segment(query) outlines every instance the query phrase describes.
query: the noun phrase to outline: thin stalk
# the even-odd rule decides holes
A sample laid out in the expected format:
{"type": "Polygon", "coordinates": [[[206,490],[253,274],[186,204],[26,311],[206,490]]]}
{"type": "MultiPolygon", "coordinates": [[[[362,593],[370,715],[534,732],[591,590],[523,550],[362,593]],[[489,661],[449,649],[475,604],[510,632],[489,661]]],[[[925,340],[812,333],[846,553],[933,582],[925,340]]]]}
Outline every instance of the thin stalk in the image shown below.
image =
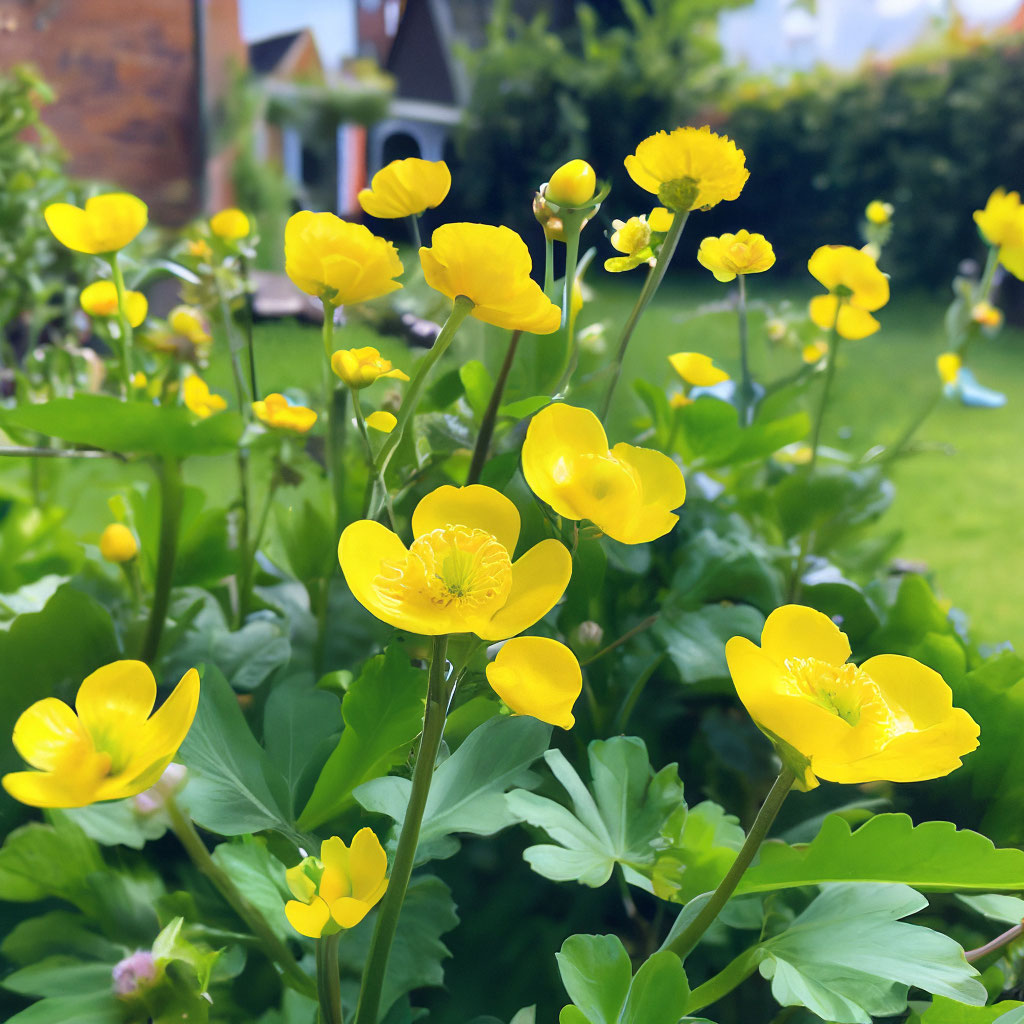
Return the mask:
{"type": "Polygon", "coordinates": [[[1024,933],[1024,921],[1012,927],[982,946],[965,952],[965,957],[969,963],[973,963],[998,950],[1013,941],[1024,933]]]}
{"type": "Polygon", "coordinates": [[[167,456],[159,466],[158,473],[160,492],[160,527],[156,573],[152,605],[140,659],[150,665],[157,656],[168,609],[177,551],[179,528],[183,504],[184,490],[180,461],[167,456]]]}
{"type": "Polygon", "coordinates": [[[417,252],[421,248],[422,244],[419,222],[419,215],[413,214],[408,217],[411,227],[412,240],[417,252]]]}
{"type": "Polygon", "coordinates": [[[824,417],[830,392],[836,369],[836,358],[839,345],[839,338],[837,326],[841,302],[837,306],[836,316],[828,340],[828,350],[825,373],[825,377],[813,425],[811,445],[811,455],[808,467],[808,472],[813,472],[817,459],[824,417]]]}
{"type": "Polygon", "coordinates": [[[566,331],[570,328],[572,293],[575,284],[579,250],[580,237],[585,215],[577,212],[564,214],[563,221],[566,238],[565,276],[563,284],[561,329],[566,331]]]}
{"type": "MultiPolygon", "coordinates": [[[[575,323],[570,316],[570,328],[567,342],[565,366],[554,392],[555,395],[563,394],[576,369],[579,358],[579,353],[575,335],[575,323]]],[[[596,254],[596,249],[591,247],[577,263],[576,280],[580,282],[590,263],[596,254]]]]}
{"type": "Polygon", "coordinates": [[[656,613],[648,617],[619,637],[611,643],[581,663],[581,667],[589,665],[626,642],[634,636],[653,626],[660,616],[656,613]]]}
{"type": "Polygon", "coordinates": [[[239,511],[237,531],[238,571],[236,576],[237,590],[236,628],[241,628],[247,614],[252,585],[254,550],[250,548],[249,538],[250,516],[248,451],[240,446],[235,453],[239,478],[239,511]]]}
{"type": "Polygon", "coordinates": [[[512,334],[504,360],[482,419],[466,481],[467,485],[477,483],[486,462],[495,425],[507,381],[522,332],[516,329],[512,334]]]}
{"type": "Polygon", "coordinates": [[[552,238],[545,234],[545,260],[544,283],[544,292],[549,295],[553,291],[554,285],[554,243],[552,238]]]}
{"type": "Polygon", "coordinates": [[[126,289],[123,274],[118,259],[118,252],[109,255],[109,262],[118,300],[118,321],[120,329],[121,361],[122,381],[126,398],[131,398],[132,392],[131,384],[132,372],[133,338],[132,328],[127,316],[126,295],[126,289]]]}
{"type": "Polygon", "coordinates": [[[391,498],[382,475],[377,468],[373,450],[359,398],[358,389],[350,386],[349,390],[353,407],[356,423],[364,443],[367,465],[370,476],[370,482],[364,502],[364,514],[372,500],[375,487],[379,487],[383,496],[389,524],[392,531],[396,530],[394,511],[391,498]]]}
{"type": "Polygon", "coordinates": [[[643,288],[623,329],[614,365],[613,374],[602,404],[600,417],[603,422],[607,417],[615,389],[620,376],[627,347],[639,319],[656,292],[666,272],[690,212],[676,213],[672,224],[662,244],[655,267],[650,270],[643,288]]]}
{"type": "Polygon", "coordinates": [[[362,979],[355,1024],[377,1024],[382,989],[391,947],[413,867],[422,819],[433,775],[435,761],[443,732],[449,695],[445,680],[446,651],[448,639],[447,635],[433,637],[432,652],[422,734],[412,778],[412,787],[387,890],[382,900],[362,979]]]}
{"type": "Polygon", "coordinates": [[[737,306],[739,346],[741,365],[741,377],[738,395],[738,412],[741,426],[745,427],[749,425],[752,418],[754,391],[749,365],[748,340],[748,325],[745,274],[737,275],[739,293],[737,306]]]}
{"type": "Polygon", "coordinates": [[[613,723],[613,734],[624,734],[631,716],[645,687],[664,658],[664,653],[654,658],[646,669],[636,678],[622,703],[613,723]]]}
{"type": "Polygon", "coordinates": [[[323,365],[323,384],[325,411],[325,459],[327,475],[335,505],[335,526],[340,526],[342,515],[344,495],[339,462],[339,453],[335,431],[336,427],[334,412],[335,379],[331,365],[331,360],[334,349],[334,319],[335,307],[324,300],[323,305],[324,316],[322,331],[322,338],[325,358],[323,365]]]}
{"type": "Polygon", "coordinates": [[[235,343],[232,314],[216,274],[211,275],[219,302],[230,358],[232,372],[240,414],[247,421],[251,418],[252,414],[251,402],[257,400],[257,394],[253,392],[251,398],[246,398],[246,390],[239,355],[241,347],[235,343]]]}
{"type": "Polygon", "coordinates": [[[191,821],[181,810],[174,798],[170,796],[165,803],[172,829],[196,868],[207,877],[250,930],[270,960],[279,966],[293,988],[311,997],[315,992],[312,980],[300,967],[282,940],[277,937],[259,910],[239,891],[230,877],[213,859],[191,821]]]}
{"type": "Polygon", "coordinates": [[[758,965],[757,947],[753,950],[747,950],[734,959],[721,971],[691,992],[687,1010],[687,1015],[692,1015],[722,998],[753,974],[758,965]]]}
{"type": "MultiPolygon", "coordinates": [[[[403,435],[417,408],[421,393],[431,370],[450,345],[458,328],[472,310],[474,303],[468,297],[458,296],[454,301],[452,310],[431,348],[420,362],[406,392],[398,414],[396,426],[388,436],[376,459],[377,474],[383,481],[390,461],[402,440],[403,435]]],[[[380,509],[381,496],[377,496],[371,504],[368,517],[375,518],[380,509]]]]}
{"type": "Polygon", "coordinates": [[[736,858],[725,877],[715,890],[708,901],[689,925],[666,947],[683,959],[689,954],[707,929],[715,920],[733,893],[747,868],[752,861],[784,801],[795,781],[795,774],[785,766],[774,783],[751,828],[736,858]]]}
{"type": "Polygon", "coordinates": [[[123,456],[117,453],[98,450],[60,449],[56,448],[25,446],[0,446],[0,457],[100,459],[107,458],[117,459],[124,461],[123,456]]]}
{"type": "Polygon", "coordinates": [[[245,318],[244,325],[249,367],[251,393],[253,401],[257,401],[259,397],[254,346],[253,311],[247,260],[245,256],[239,256],[239,268],[243,286],[245,318]]]}
{"type": "Polygon", "coordinates": [[[340,978],[338,964],[338,949],[341,931],[334,934],[319,938],[316,944],[317,984],[321,1018],[324,1024],[343,1024],[343,1016],[340,989],[340,978]]]}

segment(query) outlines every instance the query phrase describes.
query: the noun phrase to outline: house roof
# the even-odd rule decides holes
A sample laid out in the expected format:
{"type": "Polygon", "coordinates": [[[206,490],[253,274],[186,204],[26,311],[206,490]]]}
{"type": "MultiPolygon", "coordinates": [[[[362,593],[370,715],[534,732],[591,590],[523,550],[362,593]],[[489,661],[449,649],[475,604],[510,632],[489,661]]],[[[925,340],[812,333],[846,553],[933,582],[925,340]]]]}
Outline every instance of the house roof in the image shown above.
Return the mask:
{"type": "Polygon", "coordinates": [[[297,42],[304,30],[298,30],[293,32],[285,33],[251,43],[248,48],[250,67],[258,74],[270,74],[277,68],[293,45],[297,42]]]}

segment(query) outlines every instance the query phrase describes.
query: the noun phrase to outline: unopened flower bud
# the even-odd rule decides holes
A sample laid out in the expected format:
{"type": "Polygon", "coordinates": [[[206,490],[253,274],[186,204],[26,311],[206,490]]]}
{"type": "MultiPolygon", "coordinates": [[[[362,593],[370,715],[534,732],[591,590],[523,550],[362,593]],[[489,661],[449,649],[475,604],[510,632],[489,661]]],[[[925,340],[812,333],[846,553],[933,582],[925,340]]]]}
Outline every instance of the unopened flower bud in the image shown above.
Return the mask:
{"type": "Polygon", "coordinates": [[[586,204],[593,198],[596,188],[596,175],[590,164],[581,159],[574,159],[564,164],[555,171],[543,191],[546,199],[552,203],[576,209],[586,204]]]}
{"type": "Polygon", "coordinates": [[[604,635],[604,631],[600,624],[592,620],[587,620],[579,624],[577,631],[577,638],[578,644],[582,647],[596,647],[602,642],[604,635]]]}
{"type": "Polygon", "coordinates": [[[137,813],[148,816],[162,810],[167,800],[177,794],[184,786],[187,775],[187,770],[184,765],[171,763],[164,770],[159,780],[150,788],[136,795],[133,799],[135,809],[137,813]]]}
{"type": "Polygon", "coordinates": [[[100,539],[99,546],[102,557],[108,561],[116,563],[125,563],[134,558],[138,552],[138,544],[132,532],[124,525],[120,523],[112,523],[105,528],[100,539]]]}
{"type": "Polygon", "coordinates": [[[148,951],[137,951],[115,964],[112,970],[112,985],[114,993],[118,998],[127,999],[136,996],[153,985],[157,979],[157,967],[152,953],[148,951]]]}

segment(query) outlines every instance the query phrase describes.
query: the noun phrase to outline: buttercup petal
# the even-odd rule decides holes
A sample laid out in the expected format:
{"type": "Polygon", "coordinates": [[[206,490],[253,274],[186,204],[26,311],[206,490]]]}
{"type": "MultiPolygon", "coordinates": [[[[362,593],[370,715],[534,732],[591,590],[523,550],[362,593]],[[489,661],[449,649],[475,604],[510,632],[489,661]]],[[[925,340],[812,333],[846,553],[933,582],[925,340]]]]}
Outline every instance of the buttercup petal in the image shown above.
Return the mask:
{"type": "Polygon", "coordinates": [[[518,509],[512,501],[496,489],[482,485],[475,484],[462,487],[446,485],[439,487],[422,498],[413,512],[411,524],[414,538],[451,525],[458,525],[492,534],[507,550],[511,559],[519,537],[521,521],[518,509]]]}
{"type": "Polygon", "coordinates": [[[15,723],[12,740],[15,748],[24,760],[34,767],[43,770],[52,770],[71,759],[76,759],[94,751],[92,740],[85,727],[67,704],[55,698],[45,698],[34,703],[21,714],[15,723]]]}
{"type": "Polygon", "coordinates": [[[668,359],[674,370],[685,382],[695,386],[708,387],[730,379],[728,373],[713,364],[712,358],[702,353],[690,352],[681,352],[669,355],[668,359]]]}
{"type": "Polygon", "coordinates": [[[366,902],[352,897],[344,897],[333,901],[330,905],[330,912],[333,919],[340,927],[348,929],[360,923],[371,909],[371,905],[366,902]]]}
{"type": "Polygon", "coordinates": [[[686,494],[685,481],[681,470],[669,456],[655,450],[619,443],[611,450],[614,456],[634,470],[641,486],[642,505],[632,509],[627,521],[620,526],[616,524],[602,524],[602,530],[614,539],[633,544],[649,542],[670,532],[679,518],[673,511],[684,503],[686,494]]]}
{"type": "Polygon", "coordinates": [[[473,631],[484,640],[507,639],[527,629],[550,611],[562,596],[571,576],[572,559],[567,549],[557,540],[550,538],[538,543],[512,564],[512,586],[506,605],[492,616],[490,622],[473,631]]]}
{"type": "Polygon", "coordinates": [[[319,894],[329,905],[339,898],[352,896],[350,849],[340,837],[334,836],[322,842],[320,858],[325,868],[319,886],[319,894]]]}
{"type": "Polygon", "coordinates": [[[75,762],[74,771],[44,772],[25,771],[10,773],[3,776],[2,785],[11,797],[28,806],[47,808],[67,808],[87,806],[97,800],[97,790],[110,765],[110,756],[102,753],[88,752],[75,762]]]}
{"type": "Polygon", "coordinates": [[[44,218],[51,232],[62,245],[75,251],[92,252],[92,239],[88,229],[87,218],[84,210],[69,203],[53,203],[44,209],[44,218]]]}
{"type": "Polygon", "coordinates": [[[318,897],[314,897],[311,903],[307,905],[293,900],[285,903],[285,913],[289,922],[296,931],[305,936],[313,938],[320,938],[323,932],[324,927],[331,918],[330,910],[326,902],[318,897]]]}
{"type": "Polygon", "coordinates": [[[841,665],[849,659],[851,650],[848,638],[829,617],[814,609],[804,606],[788,605],[774,610],[768,617],[762,632],[761,645],[766,654],[781,666],[787,658],[813,658],[832,665],[841,665]]]}
{"type": "Polygon", "coordinates": [[[173,758],[188,734],[197,711],[200,692],[200,679],[198,671],[193,668],[186,672],[162,705],[145,723],[139,733],[137,747],[138,753],[154,761],[173,758]]]}
{"type": "Polygon", "coordinates": [[[928,729],[947,718],[952,707],[952,692],[950,688],[936,671],[910,657],[889,654],[872,657],[859,666],[879,687],[886,702],[903,708],[913,720],[916,729],[928,729]]]}
{"type": "Polygon", "coordinates": [[[143,726],[155,703],[157,688],[152,672],[144,662],[132,660],[121,660],[99,668],[84,680],[76,695],[76,709],[82,724],[93,737],[117,738],[127,740],[143,726]]]}
{"type": "Polygon", "coordinates": [[[374,832],[368,828],[361,828],[352,839],[349,862],[352,890],[352,895],[355,899],[365,901],[378,890],[387,870],[387,855],[374,832]]]}
{"type": "Polygon", "coordinates": [[[554,640],[538,637],[517,637],[504,644],[494,661],[486,667],[487,680],[498,695],[514,712],[530,716],[565,729],[573,728],[572,707],[582,691],[582,672],[577,659],[566,646],[554,640]]]}

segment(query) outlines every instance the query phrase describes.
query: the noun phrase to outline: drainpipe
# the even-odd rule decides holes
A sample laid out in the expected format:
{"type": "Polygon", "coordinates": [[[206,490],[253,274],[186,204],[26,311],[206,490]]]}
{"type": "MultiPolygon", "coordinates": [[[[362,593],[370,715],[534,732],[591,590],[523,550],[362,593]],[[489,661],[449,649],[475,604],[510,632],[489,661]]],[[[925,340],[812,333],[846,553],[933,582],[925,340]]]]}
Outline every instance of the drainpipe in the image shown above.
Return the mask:
{"type": "Polygon", "coordinates": [[[208,212],[210,199],[210,184],[208,178],[209,142],[209,118],[206,73],[207,41],[206,36],[206,0],[192,0],[193,26],[193,63],[195,70],[195,99],[196,103],[195,138],[196,142],[194,175],[197,186],[197,199],[200,212],[208,212]]]}

